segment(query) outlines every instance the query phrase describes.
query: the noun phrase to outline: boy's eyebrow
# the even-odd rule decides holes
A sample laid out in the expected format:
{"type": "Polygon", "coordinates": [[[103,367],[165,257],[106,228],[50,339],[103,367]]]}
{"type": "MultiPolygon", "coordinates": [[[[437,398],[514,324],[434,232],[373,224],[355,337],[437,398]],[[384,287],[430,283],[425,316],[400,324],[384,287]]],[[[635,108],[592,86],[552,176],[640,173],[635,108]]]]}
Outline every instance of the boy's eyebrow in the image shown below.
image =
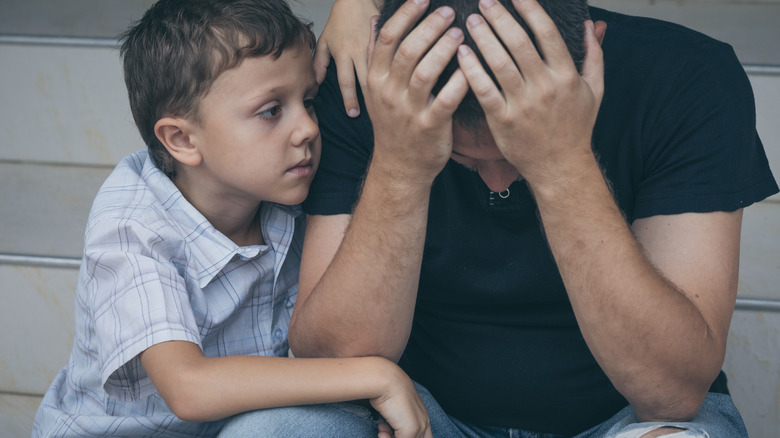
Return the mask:
{"type": "MultiPolygon", "coordinates": [[[[267,97],[276,95],[280,93],[284,93],[290,90],[295,88],[294,84],[291,85],[279,86],[269,89],[260,91],[256,93],[248,94],[244,100],[251,102],[265,99],[267,97]]],[[[305,87],[306,93],[313,92],[311,91],[318,92],[319,85],[315,80],[310,83],[305,87]]]]}

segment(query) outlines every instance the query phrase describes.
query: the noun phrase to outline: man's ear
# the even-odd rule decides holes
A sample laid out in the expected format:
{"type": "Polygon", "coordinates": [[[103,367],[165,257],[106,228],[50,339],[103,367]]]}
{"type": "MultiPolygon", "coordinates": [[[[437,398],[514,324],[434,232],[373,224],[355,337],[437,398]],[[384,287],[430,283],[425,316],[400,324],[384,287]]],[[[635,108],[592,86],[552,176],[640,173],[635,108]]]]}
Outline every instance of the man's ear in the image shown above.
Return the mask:
{"type": "Polygon", "coordinates": [[[168,151],[177,161],[189,166],[198,166],[202,160],[201,154],[193,140],[192,135],[193,131],[191,122],[181,118],[169,117],[165,117],[157,121],[154,127],[155,134],[158,139],[168,151]]]}
{"type": "Polygon", "coordinates": [[[603,45],[603,40],[607,29],[607,25],[606,22],[602,21],[595,21],[594,24],[594,32],[599,43],[599,45],[603,45]]]}

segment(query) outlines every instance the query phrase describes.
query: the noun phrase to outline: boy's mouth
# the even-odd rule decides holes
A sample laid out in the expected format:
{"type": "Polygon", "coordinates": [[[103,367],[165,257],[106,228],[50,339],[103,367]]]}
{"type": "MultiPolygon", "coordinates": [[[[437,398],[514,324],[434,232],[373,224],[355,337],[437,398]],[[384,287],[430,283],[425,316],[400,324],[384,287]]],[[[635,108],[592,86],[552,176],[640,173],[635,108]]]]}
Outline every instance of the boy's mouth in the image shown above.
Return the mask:
{"type": "Polygon", "coordinates": [[[307,158],[300,161],[292,167],[286,171],[295,175],[302,176],[307,176],[313,174],[313,167],[311,163],[311,158],[307,158]]]}

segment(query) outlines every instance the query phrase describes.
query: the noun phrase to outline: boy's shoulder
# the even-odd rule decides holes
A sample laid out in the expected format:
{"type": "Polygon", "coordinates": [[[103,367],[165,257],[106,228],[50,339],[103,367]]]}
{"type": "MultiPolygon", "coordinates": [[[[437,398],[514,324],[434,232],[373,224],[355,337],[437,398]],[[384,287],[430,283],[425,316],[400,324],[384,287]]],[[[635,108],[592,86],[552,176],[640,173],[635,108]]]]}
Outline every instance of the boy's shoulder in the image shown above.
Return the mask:
{"type": "MultiPolygon", "coordinates": [[[[137,219],[152,220],[159,215],[163,219],[167,216],[166,212],[175,208],[184,208],[176,201],[183,199],[183,195],[168,177],[155,166],[146,149],[135,152],[125,157],[120,161],[101,186],[93,202],[88,221],[89,224],[111,218],[127,220],[137,219]]],[[[191,215],[191,210],[184,213],[191,215]]]]}
{"type": "Polygon", "coordinates": [[[184,233],[179,224],[188,219],[185,223],[200,222],[198,213],[186,200],[170,179],[154,165],[146,150],[140,150],[123,158],[117,165],[100,188],[93,202],[87,223],[85,238],[85,249],[89,250],[92,245],[101,245],[123,239],[122,235],[142,233],[153,239],[155,235],[163,236],[167,239],[181,240],[184,233]]]}

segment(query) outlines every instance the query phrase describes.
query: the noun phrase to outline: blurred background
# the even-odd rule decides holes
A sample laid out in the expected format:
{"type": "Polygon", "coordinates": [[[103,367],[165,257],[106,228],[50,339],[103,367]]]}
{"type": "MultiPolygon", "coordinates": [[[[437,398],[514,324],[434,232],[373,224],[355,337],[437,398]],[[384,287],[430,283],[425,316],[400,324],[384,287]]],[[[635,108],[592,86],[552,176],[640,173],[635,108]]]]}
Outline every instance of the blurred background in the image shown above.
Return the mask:
{"type": "MultiPolygon", "coordinates": [[[[93,197],[115,164],[124,156],[143,147],[130,115],[115,37],[144,13],[153,0],[0,0],[0,215],[0,351],[0,437],[29,437],[34,413],[51,380],[68,359],[73,334],[73,304],[84,229],[93,197]]],[[[730,333],[725,367],[732,394],[745,419],[752,438],[780,438],[780,197],[775,196],[745,210],[738,303],[730,333]]],[[[780,174],[780,0],[592,0],[590,4],[628,14],[649,16],[677,22],[732,44],[753,85],[757,106],[758,128],[776,176],[780,174]]],[[[318,36],[327,19],[331,0],[296,0],[291,5],[300,15],[312,20],[318,36]]]]}

